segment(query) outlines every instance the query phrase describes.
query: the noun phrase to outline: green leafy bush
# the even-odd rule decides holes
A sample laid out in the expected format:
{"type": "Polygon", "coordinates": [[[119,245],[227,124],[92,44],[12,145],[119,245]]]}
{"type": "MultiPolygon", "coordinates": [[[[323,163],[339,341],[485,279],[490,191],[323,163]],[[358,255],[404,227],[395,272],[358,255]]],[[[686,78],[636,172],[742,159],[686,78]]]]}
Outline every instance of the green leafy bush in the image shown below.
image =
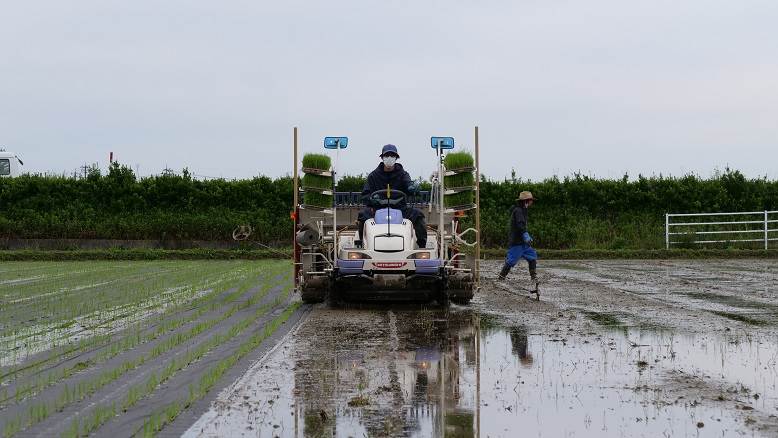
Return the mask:
{"type": "MultiPolygon", "coordinates": [[[[293,185],[290,176],[273,179],[262,176],[244,180],[195,180],[186,172],[137,179],[129,168],[114,163],[106,176],[92,170],[85,179],[31,175],[0,179],[0,239],[24,238],[79,239],[230,240],[235,226],[245,224],[252,225],[255,231],[248,239],[268,244],[287,244],[292,238],[292,224],[287,214],[292,209],[293,185]]],[[[539,248],[594,250],[640,250],[664,248],[664,213],[724,212],[778,210],[778,181],[745,178],[739,171],[728,170],[707,179],[692,175],[677,178],[659,177],[628,179],[596,179],[576,174],[562,179],[556,177],[537,182],[514,178],[500,181],[481,178],[481,201],[482,243],[489,247],[504,247],[508,236],[510,211],[520,190],[530,190],[540,199],[530,210],[529,228],[539,248]]],[[[360,191],[365,179],[360,176],[340,178],[338,190],[360,191]]],[[[306,192],[303,202],[331,207],[332,197],[306,192]]],[[[446,199],[446,205],[469,204],[460,199],[446,199]]],[[[464,225],[472,225],[472,216],[469,212],[464,225]]]]}

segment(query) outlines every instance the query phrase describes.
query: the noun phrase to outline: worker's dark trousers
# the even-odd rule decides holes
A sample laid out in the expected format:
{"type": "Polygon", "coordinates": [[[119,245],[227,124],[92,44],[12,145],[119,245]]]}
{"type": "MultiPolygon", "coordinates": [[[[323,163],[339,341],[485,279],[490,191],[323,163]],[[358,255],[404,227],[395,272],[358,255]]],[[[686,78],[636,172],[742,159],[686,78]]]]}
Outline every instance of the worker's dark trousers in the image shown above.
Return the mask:
{"type": "MultiPolygon", "coordinates": [[[[536,279],[536,272],[537,260],[528,260],[528,264],[529,270],[530,275],[533,280],[536,279]]],[[[509,263],[505,263],[499,275],[499,279],[505,279],[509,273],[512,267],[509,263]]]]}
{"type": "MultiPolygon", "coordinates": [[[[425,216],[420,210],[412,207],[406,207],[401,209],[403,217],[410,220],[413,224],[414,230],[419,247],[423,247],[426,245],[427,237],[427,232],[425,216]]],[[[375,214],[375,209],[367,207],[361,210],[358,215],[358,226],[359,240],[362,241],[363,235],[364,223],[369,219],[373,218],[375,214]]]]}

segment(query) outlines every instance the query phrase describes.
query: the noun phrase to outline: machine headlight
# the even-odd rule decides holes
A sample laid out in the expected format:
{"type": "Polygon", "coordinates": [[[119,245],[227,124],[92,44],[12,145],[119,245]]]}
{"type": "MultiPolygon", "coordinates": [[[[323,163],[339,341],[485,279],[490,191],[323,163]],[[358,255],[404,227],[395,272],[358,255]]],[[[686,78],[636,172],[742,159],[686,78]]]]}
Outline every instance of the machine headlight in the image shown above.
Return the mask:
{"type": "Polygon", "coordinates": [[[407,259],[430,259],[430,252],[416,252],[407,257],[409,258],[407,259]]]}
{"type": "Polygon", "coordinates": [[[371,259],[372,258],[368,255],[364,253],[360,252],[348,252],[346,257],[349,261],[350,260],[371,259]]]}

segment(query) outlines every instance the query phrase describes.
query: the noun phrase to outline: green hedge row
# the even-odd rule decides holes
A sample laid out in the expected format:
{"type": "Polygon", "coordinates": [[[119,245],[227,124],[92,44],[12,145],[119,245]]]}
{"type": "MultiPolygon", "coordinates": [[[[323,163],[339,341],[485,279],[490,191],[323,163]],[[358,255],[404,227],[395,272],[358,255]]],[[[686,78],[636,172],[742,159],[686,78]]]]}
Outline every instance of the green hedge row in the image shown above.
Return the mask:
{"type": "MultiPolygon", "coordinates": [[[[114,163],[106,176],[94,169],[84,178],[56,177],[30,175],[0,180],[0,238],[65,238],[229,240],[235,227],[242,224],[253,225],[254,233],[249,239],[272,245],[285,244],[291,239],[290,213],[293,188],[290,176],[273,179],[261,176],[244,180],[195,180],[186,172],[138,179],[129,168],[114,163]]],[[[659,177],[611,180],[576,175],[533,182],[514,179],[499,181],[482,178],[481,191],[483,242],[488,247],[503,247],[508,231],[509,210],[519,192],[527,189],[540,199],[530,212],[530,230],[540,248],[575,249],[655,249],[664,247],[664,213],[669,212],[705,212],[778,210],[778,181],[745,178],[739,171],[727,170],[709,179],[691,175],[678,178],[659,177]]],[[[361,191],[364,177],[348,176],[339,181],[338,190],[361,191]]]]}

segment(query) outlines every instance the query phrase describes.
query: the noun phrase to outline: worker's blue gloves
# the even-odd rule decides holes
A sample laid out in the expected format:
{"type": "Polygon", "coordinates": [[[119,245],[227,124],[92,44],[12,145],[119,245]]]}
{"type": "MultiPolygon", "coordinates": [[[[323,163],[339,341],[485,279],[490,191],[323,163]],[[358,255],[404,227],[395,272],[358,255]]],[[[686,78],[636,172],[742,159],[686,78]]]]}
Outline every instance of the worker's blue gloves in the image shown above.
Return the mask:
{"type": "Polygon", "coordinates": [[[524,243],[529,244],[533,241],[533,239],[528,232],[524,232],[522,236],[524,243]]]}
{"type": "Polygon", "coordinates": [[[414,181],[409,184],[408,189],[409,194],[415,195],[419,193],[420,190],[418,182],[414,181]]]}

